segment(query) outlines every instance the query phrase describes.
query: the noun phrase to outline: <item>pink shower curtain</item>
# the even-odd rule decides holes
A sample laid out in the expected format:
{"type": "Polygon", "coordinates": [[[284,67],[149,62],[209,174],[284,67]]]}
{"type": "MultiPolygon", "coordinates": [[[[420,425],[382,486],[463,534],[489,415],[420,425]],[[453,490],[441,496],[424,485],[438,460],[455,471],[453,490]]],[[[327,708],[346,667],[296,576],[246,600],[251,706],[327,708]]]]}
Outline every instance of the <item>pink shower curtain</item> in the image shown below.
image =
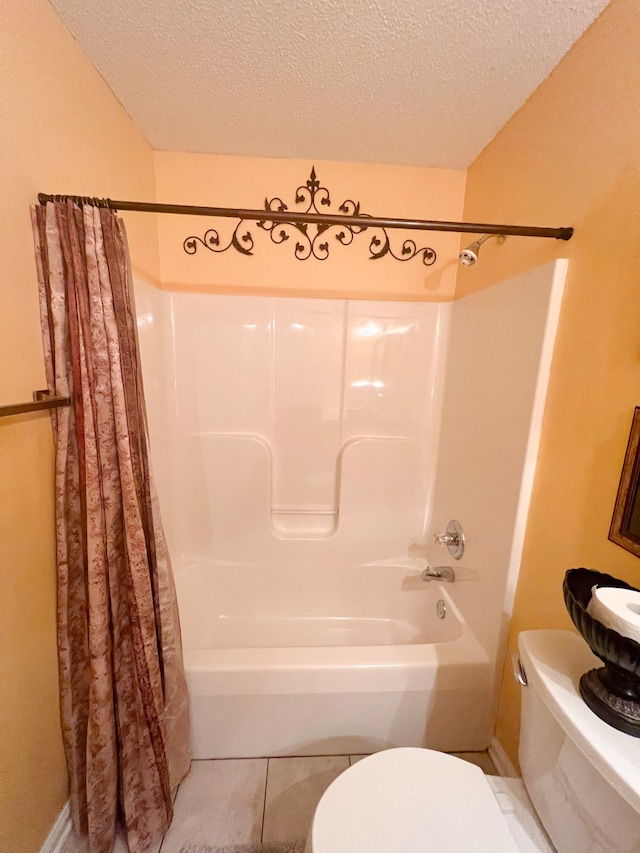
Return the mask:
{"type": "Polygon", "coordinates": [[[179,621],[170,563],[150,472],[149,449],[135,319],[132,309],[130,267],[124,227],[110,209],[62,201],[32,208],[48,391],[73,398],[71,407],[54,413],[58,594],[58,636],[62,726],[70,783],[71,809],[75,831],[88,837],[89,853],[110,853],[117,819],[123,821],[131,853],[138,853],[162,837],[172,818],[172,789],[189,770],[188,698],[184,679],[179,621]]]}

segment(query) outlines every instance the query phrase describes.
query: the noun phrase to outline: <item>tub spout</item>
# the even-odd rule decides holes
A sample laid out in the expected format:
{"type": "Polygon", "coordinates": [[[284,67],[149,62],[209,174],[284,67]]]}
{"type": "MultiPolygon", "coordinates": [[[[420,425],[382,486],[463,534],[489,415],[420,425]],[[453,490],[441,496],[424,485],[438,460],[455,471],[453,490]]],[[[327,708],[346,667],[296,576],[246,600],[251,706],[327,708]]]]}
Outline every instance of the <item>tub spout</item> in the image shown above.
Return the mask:
{"type": "Polygon", "coordinates": [[[455,570],[450,566],[439,566],[435,567],[427,566],[421,574],[421,580],[427,582],[434,580],[438,580],[442,582],[451,583],[455,582],[455,570]]]}

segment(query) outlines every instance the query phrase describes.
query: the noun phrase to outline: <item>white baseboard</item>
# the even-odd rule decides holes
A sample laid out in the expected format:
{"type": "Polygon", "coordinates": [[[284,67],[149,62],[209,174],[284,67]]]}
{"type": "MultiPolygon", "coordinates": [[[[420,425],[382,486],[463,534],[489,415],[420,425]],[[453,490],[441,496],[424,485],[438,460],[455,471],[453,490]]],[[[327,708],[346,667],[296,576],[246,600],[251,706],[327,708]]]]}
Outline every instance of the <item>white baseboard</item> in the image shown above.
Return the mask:
{"type": "Polygon", "coordinates": [[[508,756],[501,743],[494,736],[490,742],[488,751],[490,756],[500,775],[506,777],[519,777],[519,774],[508,756]]]}
{"type": "Polygon", "coordinates": [[[72,826],[69,801],[67,802],[54,823],[39,853],[62,853],[64,845],[71,832],[72,826]]]}

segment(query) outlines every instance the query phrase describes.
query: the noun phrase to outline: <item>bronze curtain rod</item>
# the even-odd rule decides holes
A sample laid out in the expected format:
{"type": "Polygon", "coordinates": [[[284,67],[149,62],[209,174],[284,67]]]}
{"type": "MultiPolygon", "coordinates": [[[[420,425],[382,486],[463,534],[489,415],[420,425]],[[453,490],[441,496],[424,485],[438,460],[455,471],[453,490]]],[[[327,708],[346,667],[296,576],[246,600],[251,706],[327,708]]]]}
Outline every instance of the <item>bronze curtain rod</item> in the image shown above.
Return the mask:
{"type": "Polygon", "coordinates": [[[69,199],[80,205],[87,204],[105,207],[115,211],[130,211],[199,216],[234,218],[264,222],[276,222],[358,226],[368,228],[376,227],[428,231],[549,238],[569,241],[574,233],[573,227],[546,228],[547,227],[473,223],[371,217],[373,216],[306,213],[291,211],[239,209],[233,208],[136,202],[67,195],[53,195],[40,193],[37,198],[42,205],[50,201],[65,201],[69,199]]]}

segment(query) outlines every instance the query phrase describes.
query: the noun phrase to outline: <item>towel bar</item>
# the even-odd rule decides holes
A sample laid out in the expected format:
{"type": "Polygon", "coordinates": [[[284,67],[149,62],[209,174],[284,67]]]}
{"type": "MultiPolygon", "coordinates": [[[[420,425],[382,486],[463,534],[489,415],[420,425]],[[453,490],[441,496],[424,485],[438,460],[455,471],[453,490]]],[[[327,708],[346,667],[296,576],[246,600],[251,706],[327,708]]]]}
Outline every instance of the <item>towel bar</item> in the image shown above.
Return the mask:
{"type": "Polygon", "coordinates": [[[52,395],[46,390],[33,391],[33,401],[16,404],[6,405],[0,405],[0,417],[4,417],[43,410],[47,410],[70,405],[71,401],[69,397],[52,395]]]}

